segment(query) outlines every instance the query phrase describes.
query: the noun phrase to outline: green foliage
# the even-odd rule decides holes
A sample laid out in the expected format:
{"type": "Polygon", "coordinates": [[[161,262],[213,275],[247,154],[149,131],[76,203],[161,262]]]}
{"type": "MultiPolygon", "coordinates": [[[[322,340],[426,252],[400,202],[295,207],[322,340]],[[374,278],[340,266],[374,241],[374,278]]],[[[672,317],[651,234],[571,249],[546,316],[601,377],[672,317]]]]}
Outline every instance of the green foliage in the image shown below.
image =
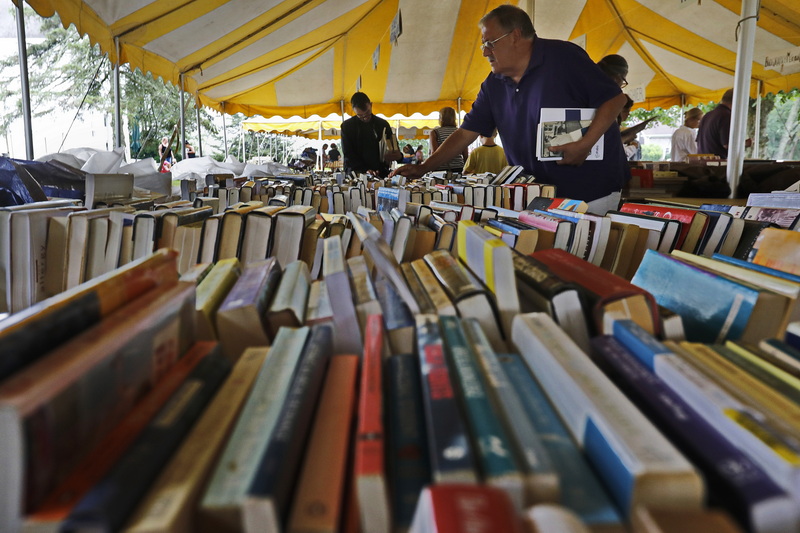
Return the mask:
{"type": "Polygon", "coordinates": [[[659,161],[663,159],[664,153],[663,149],[659,145],[653,144],[643,144],[641,152],[642,150],[641,159],[644,161],[659,161]]]}

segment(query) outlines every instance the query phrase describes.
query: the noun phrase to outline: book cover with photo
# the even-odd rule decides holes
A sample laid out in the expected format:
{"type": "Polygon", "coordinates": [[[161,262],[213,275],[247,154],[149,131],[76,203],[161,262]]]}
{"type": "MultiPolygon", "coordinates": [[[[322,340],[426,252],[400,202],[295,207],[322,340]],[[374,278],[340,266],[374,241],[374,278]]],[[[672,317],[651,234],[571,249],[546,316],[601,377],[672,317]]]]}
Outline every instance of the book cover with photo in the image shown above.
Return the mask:
{"type": "MultiPolygon", "coordinates": [[[[538,130],[536,153],[539,161],[553,161],[562,159],[561,153],[552,148],[579,140],[587,132],[595,113],[595,108],[542,108],[538,130]]],[[[601,137],[593,147],[587,160],[603,160],[603,138],[601,137]]]]}

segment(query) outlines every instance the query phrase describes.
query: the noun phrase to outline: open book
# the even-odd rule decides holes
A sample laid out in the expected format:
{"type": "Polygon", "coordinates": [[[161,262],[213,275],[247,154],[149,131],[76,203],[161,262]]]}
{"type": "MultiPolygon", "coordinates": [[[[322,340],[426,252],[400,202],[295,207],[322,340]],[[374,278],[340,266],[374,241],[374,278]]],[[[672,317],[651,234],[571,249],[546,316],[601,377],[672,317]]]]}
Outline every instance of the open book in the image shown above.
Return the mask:
{"type": "MultiPolygon", "coordinates": [[[[579,140],[585,133],[594,117],[595,109],[591,108],[542,108],[540,118],[537,135],[536,156],[541,161],[547,161],[560,160],[562,157],[555,147],[579,140]]],[[[603,138],[602,136],[592,148],[587,160],[603,160],[603,138]]]]}

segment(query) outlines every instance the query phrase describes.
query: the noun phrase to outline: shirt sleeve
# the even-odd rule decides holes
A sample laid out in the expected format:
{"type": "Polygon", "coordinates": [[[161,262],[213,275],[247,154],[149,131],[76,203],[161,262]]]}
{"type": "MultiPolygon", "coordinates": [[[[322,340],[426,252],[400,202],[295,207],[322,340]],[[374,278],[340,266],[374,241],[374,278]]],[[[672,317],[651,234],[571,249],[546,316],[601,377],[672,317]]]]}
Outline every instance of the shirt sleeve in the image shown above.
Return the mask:
{"type": "Polygon", "coordinates": [[[464,129],[486,136],[490,136],[496,126],[488,100],[488,91],[486,86],[489,82],[492,75],[491,73],[482,84],[479,92],[470,110],[466,115],[461,126],[464,129]]]}

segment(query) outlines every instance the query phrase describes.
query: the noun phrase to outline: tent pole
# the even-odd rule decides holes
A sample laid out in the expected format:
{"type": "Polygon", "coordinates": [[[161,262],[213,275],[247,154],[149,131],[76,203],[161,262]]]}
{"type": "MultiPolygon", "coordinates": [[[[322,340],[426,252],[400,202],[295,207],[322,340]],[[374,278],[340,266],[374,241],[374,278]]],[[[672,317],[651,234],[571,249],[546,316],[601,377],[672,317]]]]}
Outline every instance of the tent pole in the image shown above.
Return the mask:
{"type": "Polygon", "coordinates": [[[18,45],[20,66],[21,94],[24,128],[26,151],[26,158],[33,161],[34,155],[30,98],[30,89],[28,73],[28,68],[25,27],[24,18],[24,2],[17,2],[17,27],[18,45]]]}
{"type": "Polygon", "coordinates": [[[224,109],[225,105],[223,101],[222,106],[222,113],[221,111],[223,126],[223,139],[224,147],[225,161],[228,157],[228,151],[227,134],[225,114],[224,109]]]}
{"type": "Polygon", "coordinates": [[[754,137],[752,145],[752,155],[755,159],[760,157],[760,140],[761,110],[763,83],[761,80],[757,80],[757,90],[756,103],[754,127],[754,137]]]}
{"type": "Polygon", "coordinates": [[[756,25],[759,12],[759,0],[742,0],[742,6],[741,19],[738,26],[739,30],[737,52],[732,109],[731,125],[728,146],[727,177],[731,190],[731,197],[735,199],[743,166],[745,141],[747,125],[747,117],[756,25]]]}
{"type": "Polygon", "coordinates": [[[122,131],[121,97],[120,76],[120,54],[119,37],[114,38],[116,54],[116,60],[113,67],[114,89],[115,121],[115,135],[116,139],[115,146],[117,148],[123,146],[122,139],[122,131]]]}
{"type": "Polygon", "coordinates": [[[185,134],[185,104],[184,81],[184,76],[182,72],[179,76],[180,92],[180,149],[179,151],[182,155],[182,159],[186,159],[186,154],[185,143],[186,139],[185,134]]]}
{"type": "Polygon", "coordinates": [[[342,118],[342,122],[346,121],[345,120],[345,106],[344,101],[342,98],[340,101],[340,106],[342,118]]]}
{"type": "Polygon", "coordinates": [[[201,129],[201,122],[200,120],[201,116],[200,111],[200,107],[196,106],[197,135],[197,150],[196,148],[197,157],[202,157],[202,150],[201,129]]]}
{"type": "Polygon", "coordinates": [[[461,103],[461,99],[460,95],[457,99],[457,126],[459,126],[460,128],[461,122],[461,110],[462,112],[461,103]]]}

